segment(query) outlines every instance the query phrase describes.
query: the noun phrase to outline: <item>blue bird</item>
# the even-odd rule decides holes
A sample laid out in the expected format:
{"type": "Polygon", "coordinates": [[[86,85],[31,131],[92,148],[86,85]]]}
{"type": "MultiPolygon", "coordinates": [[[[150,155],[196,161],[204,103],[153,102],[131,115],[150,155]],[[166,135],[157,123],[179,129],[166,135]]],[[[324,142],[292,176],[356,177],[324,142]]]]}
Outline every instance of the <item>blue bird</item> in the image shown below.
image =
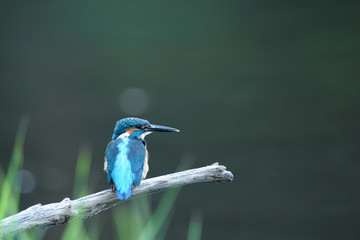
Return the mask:
{"type": "Polygon", "coordinates": [[[149,169],[148,162],[148,156],[147,145],[145,140],[145,136],[153,132],[179,132],[178,129],[162,126],[150,124],[149,121],[140,118],[128,117],[120,120],[116,123],[112,137],[112,141],[108,145],[105,152],[104,167],[104,171],[107,172],[107,180],[110,185],[112,190],[116,192],[119,199],[127,199],[131,197],[132,188],[140,184],[141,180],[145,178],[149,169]]]}

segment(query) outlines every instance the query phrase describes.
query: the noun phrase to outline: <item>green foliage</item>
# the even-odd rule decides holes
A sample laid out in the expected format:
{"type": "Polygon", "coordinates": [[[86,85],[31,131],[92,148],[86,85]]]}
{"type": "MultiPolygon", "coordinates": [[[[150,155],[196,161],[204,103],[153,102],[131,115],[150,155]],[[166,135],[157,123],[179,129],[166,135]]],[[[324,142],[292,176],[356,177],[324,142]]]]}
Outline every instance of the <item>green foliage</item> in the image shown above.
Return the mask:
{"type": "Polygon", "coordinates": [[[0,206],[0,220],[6,216],[14,214],[19,211],[19,191],[21,187],[21,179],[19,179],[18,172],[23,166],[23,147],[25,139],[25,136],[28,124],[28,118],[23,117],[20,122],[19,128],[17,132],[13,151],[11,159],[6,176],[2,170],[0,173],[0,183],[1,187],[0,206]]]}
{"type": "Polygon", "coordinates": [[[151,211],[151,200],[149,196],[144,196],[133,200],[126,204],[122,204],[114,210],[113,215],[114,222],[117,233],[118,239],[139,239],[141,240],[164,239],[166,231],[171,219],[171,210],[180,191],[180,187],[175,189],[171,189],[166,191],[160,201],[154,212],[151,211]]]}
{"type": "MultiPolygon", "coordinates": [[[[180,191],[180,188],[166,190],[159,203],[154,211],[152,211],[151,204],[151,198],[148,196],[142,196],[120,204],[112,210],[115,230],[118,239],[138,239],[142,240],[165,239],[169,224],[173,213],[172,209],[180,191]]],[[[25,140],[25,135],[28,124],[28,119],[24,117],[20,122],[10,163],[6,175],[0,167],[0,185],[1,189],[0,204],[0,219],[19,212],[20,191],[21,187],[21,180],[18,173],[22,168],[24,160],[23,153],[23,148],[25,140]]],[[[82,219],[72,219],[66,226],[61,238],[63,240],[74,239],[95,240],[100,239],[100,225],[96,216],[85,221],[82,219]]],[[[88,147],[81,147],[77,161],[73,198],[78,198],[90,194],[93,190],[89,184],[89,179],[91,164],[91,149],[88,147]]],[[[193,215],[189,226],[188,239],[191,240],[201,239],[201,235],[202,221],[199,215],[193,215]]],[[[45,230],[32,229],[32,230],[22,232],[7,238],[12,239],[38,240],[42,239],[46,232],[45,230]]],[[[189,167],[189,163],[182,162],[177,170],[182,170],[189,167]]]]}
{"type": "MultiPolygon", "coordinates": [[[[73,199],[77,198],[82,197],[91,193],[91,189],[88,182],[89,178],[91,163],[91,151],[89,147],[81,147],[79,153],[79,157],[78,155],[76,170],[74,186],[73,199]]],[[[71,222],[67,224],[62,236],[62,240],[72,239],[76,239],[93,240],[99,239],[99,234],[97,222],[96,217],[91,221],[91,225],[88,231],[86,227],[84,219],[77,219],[73,221],[73,219],[70,220],[71,222]]]]}
{"type": "MultiPolygon", "coordinates": [[[[21,174],[19,174],[19,170],[21,170],[23,166],[24,158],[23,149],[25,138],[29,120],[25,115],[20,121],[19,127],[16,136],[13,150],[10,163],[8,169],[6,175],[0,167],[0,193],[1,191],[0,200],[0,220],[10,215],[16,214],[19,210],[20,195],[21,183],[21,174]]],[[[46,231],[35,229],[31,229],[33,230],[26,231],[16,234],[13,236],[8,236],[7,239],[25,239],[23,240],[32,239],[41,239],[46,231]]]]}
{"type": "Polygon", "coordinates": [[[191,218],[188,231],[187,240],[196,240],[201,239],[202,223],[202,215],[198,213],[194,212],[193,211],[191,218]]]}

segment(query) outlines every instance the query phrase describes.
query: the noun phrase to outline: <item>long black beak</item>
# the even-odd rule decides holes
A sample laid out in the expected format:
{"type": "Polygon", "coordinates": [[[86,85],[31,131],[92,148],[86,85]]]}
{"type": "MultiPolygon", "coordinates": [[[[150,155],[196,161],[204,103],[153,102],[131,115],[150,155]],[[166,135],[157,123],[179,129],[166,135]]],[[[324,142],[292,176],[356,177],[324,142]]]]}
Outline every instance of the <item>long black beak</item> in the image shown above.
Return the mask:
{"type": "Polygon", "coordinates": [[[173,128],[164,126],[156,125],[151,124],[148,128],[145,129],[145,131],[153,132],[157,131],[158,132],[180,132],[180,130],[173,128]]]}

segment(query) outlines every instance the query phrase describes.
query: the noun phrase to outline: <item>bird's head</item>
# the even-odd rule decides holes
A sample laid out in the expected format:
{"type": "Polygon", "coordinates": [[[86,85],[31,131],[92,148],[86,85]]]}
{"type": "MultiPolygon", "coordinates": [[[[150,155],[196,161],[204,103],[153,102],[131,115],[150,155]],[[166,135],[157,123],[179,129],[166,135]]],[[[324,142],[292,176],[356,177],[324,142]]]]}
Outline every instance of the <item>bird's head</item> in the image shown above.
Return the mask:
{"type": "Polygon", "coordinates": [[[133,138],[142,139],[147,135],[151,133],[156,131],[161,132],[179,132],[179,130],[174,128],[163,126],[150,124],[150,122],[146,120],[138,118],[132,117],[128,117],[130,118],[125,118],[118,121],[117,122],[115,126],[113,134],[112,139],[113,140],[117,139],[120,136],[129,136],[133,138]]]}

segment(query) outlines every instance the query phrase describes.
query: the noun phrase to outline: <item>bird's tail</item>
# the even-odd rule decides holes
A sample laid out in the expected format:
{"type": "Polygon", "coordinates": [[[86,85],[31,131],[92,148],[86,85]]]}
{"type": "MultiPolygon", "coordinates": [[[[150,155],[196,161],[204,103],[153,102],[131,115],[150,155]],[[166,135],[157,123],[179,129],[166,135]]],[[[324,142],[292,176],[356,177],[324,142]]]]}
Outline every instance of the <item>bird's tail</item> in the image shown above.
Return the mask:
{"type": "Polygon", "coordinates": [[[130,198],[131,196],[131,186],[129,189],[125,191],[121,189],[120,189],[116,191],[117,195],[120,200],[125,200],[130,198]]]}

